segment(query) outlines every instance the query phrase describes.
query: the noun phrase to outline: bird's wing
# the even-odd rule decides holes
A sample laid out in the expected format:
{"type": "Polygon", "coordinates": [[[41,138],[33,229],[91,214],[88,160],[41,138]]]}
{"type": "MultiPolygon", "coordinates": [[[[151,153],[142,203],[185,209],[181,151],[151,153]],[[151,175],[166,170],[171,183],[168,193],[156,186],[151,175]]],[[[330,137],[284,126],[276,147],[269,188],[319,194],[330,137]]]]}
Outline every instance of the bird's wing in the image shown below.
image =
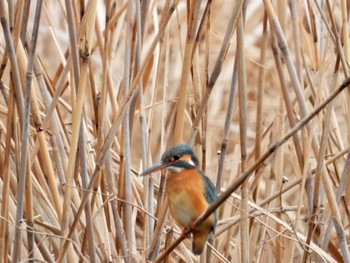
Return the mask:
{"type": "Polygon", "coordinates": [[[201,173],[203,177],[205,183],[205,187],[204,191],[206,200],[209,204],[211,203],[215,200],[217,196],[214,184],[212,182],[205,174],[201,173]]]}
{"type": "MultiPolygon", "coordinates": [[[[201,170],[199,170],[201,175],[202,176],[205,183],[204,184],[203,194],[204,194],[206,200],[210,205],[217,197],[217,196],[214,184],[212,182],[201,170]]],[[[214,223],[212,227],[212,231],[214,232],[216,226],[217,220],[216,210],[214,213],[214,223]]]]}

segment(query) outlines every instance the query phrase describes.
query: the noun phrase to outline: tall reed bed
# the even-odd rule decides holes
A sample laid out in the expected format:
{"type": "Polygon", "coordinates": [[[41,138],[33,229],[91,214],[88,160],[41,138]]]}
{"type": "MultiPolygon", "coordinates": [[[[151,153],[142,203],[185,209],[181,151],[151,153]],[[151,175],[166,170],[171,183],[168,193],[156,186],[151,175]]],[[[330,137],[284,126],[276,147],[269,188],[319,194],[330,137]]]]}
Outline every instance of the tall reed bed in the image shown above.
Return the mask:
{"type": "Polygon", "coordinates": [[[0,262],[310,262],[349,262],[350,152],[349,68],[350,54],[347,1],[243,0],[193,1],[168,0],[158,1],[75,1],[8,1],[0,0],[0,16],[2,29],[0,39],[0,193],[0,262]],[[219,197],[194,224],[198,224],[217,208],[219,220],[214,239],[200,258],[192,255],[190,240],[181,235],[182,231],[168,214],[166,194],[166,172],[140,179],[139,174],[159,159],[167,147],[185,142],[192,145],[201,161],[201,168],[215,183],[219,197]]]}

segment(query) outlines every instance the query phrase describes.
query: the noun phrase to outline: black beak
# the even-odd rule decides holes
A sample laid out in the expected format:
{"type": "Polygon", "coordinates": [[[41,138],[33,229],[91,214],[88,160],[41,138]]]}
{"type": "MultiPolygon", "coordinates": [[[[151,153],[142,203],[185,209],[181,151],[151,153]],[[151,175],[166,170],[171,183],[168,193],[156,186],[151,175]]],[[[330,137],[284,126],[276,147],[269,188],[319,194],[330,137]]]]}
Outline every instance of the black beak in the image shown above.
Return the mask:
{"type": "Polygon", "coordinates": [[[141,176],[145,176],[155,172],[166,168],[172,165],[175,162],[168,162],[166,163],[161,161],[160,163],[156,164],[142,172],[140,175],[141,176]]]}

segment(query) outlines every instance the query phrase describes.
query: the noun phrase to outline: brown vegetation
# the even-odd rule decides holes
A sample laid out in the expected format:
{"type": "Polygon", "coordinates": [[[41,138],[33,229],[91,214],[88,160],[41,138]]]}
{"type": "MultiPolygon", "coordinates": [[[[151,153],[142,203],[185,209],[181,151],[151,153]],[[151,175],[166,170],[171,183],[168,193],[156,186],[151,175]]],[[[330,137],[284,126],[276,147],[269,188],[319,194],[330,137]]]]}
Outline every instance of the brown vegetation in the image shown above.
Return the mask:
{"type": "Polygon", "coordinates": [[[0,0],[0,15],[2,28],[0,36],[0,208],[0,262],[144,262],[148,261],[190,262],[349,262],[350,216],[349,142],[350,138],[349,79],[350,50],[347,1],[228,0],[202,1],[187,0],[137,1],[70,1],[10,1],[0,0]],[[219,196],[206,213],[196,220],[197,225],[218,208],[219,220],[214,239],[199,258],[192,254],[190,241],[181,236],[181,230],[168,215],[165,194],[166,181],[164,173],[143,178],[137,176],[158,159],[168,146],[184,142],[192,144],[201,162],[201,167],[216,185],[219,196]]]}

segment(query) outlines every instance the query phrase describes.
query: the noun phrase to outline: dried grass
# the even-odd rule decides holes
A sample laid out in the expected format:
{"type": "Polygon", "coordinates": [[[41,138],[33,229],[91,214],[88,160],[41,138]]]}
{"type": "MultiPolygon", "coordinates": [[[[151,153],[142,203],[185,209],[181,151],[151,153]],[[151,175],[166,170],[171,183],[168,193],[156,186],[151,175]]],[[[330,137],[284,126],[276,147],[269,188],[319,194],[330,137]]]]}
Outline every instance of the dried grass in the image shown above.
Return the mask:
{"type": "Polygon", "coordinates": [[[350,152],[349,69],[350,51],[347,2],[315,1],[196,1],[167,0],[163,1],[0,1],[1,36],[0,101],[0,174],[1,209],[0,228],[0,262],[147,262],[325,262],[349,262],[350,152]],[[218,209],[219,221],[215,236],[201,257],[192,255],[190,239],[184,237],[169,215],[167,207],[165,173],[139,179],[138,174],[160,158],[161,154],[168,146],[184,142],[192,144],[201,161],[201,167],[216,185],[219,197],[195,223],[200,224],[213,210],[218,209]]]}

